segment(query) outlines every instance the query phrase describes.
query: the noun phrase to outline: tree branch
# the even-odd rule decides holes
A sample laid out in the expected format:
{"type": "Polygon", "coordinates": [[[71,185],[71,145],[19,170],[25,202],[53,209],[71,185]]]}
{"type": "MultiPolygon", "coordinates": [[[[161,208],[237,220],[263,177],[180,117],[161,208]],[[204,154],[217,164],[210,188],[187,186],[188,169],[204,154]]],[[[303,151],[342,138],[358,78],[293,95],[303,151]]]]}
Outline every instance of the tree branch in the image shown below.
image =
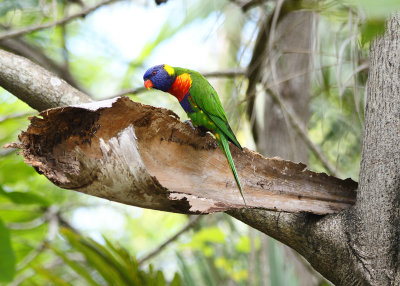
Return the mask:
{"type": "Polygon", "coordinates": [[[49,28],[66,23],[76,18],[80,17],[84,17],[92,12],[105,5],[107,5],[120,0],[104,0],[90,7],[82,9],[81,11],[61,19],[56,21],[50,22],[44,24],[32,26],[24,28],[17,30],[11,30],[0,34],[0,40],[3,40],[15,37],[17,37],[30,33],[44,29],[49,28]]]}
{"type": "MultiPolygon", "coordinates": [[[[189,126],[181,122],[175,114],[168,110],[140,104],[124,98],[99,102],[51,109],[38,114],[43,118],[33,117],[29,129],[20,135],[21,144],[12,146],[22,148],[26,162],[35,167],[57,185],[63,188],[71,189],[131,205],[167,211],[186,213],[207,213],[245,207],[240,196],[225,158],[218,148],[214,138],[210,135],[202,137],[189,126]]],[[[354,204],[356,184],[350,180],[343,181],[322,173],[318,174],[307,170],[305,165],[282,160],[278,158],[267,159],[256,153],[246,149],[242,151],[232,146],[231,151],[244,186],[247,205],[252,207],[293,212],[303,211],[323,214],[335,212],[354,204]]]]}
{"type": "Polygon", "coordinates": [[[171,243],[178,239],[181,235],[191,229],[195,226],[196,226],[202,216],[196,216],[190,218],[188,223],[180,230],[174,235],[165,241],[155,249],[142,258],[138,260],[138,264],[140,265],[157,255],[159,253],[166,247],[171,243]]]}
{"type": "Polygon", "coordinates": [[[113,95],[105,97],[104,99],[109,99],[119,97],[141,93],[145,91],[146,91],[145,87],[138,87],[134,88],[123,90],[113,95]]]}
{"type": "Polygon", "coordinates": [[[243,12],[246,12],[251,9],[257,6],[261,5],[265,2],[267,1],[263,0],[251,0],[243,1],[245,0],[239,1],[235,0],[231,0],[229,1],[233,2],[241,8],[243,12]]]}
{"type": "Polygon", "coordinates": [[[400,285],[400,271],[399,256],[400,242],[399,238],[400,232],[400,152],[399,148],[400,136],[400,82],[397,77],[400,66],[400,15],[398,11],[391,19],[387,21],[385,34],[377,39],[371,44],[370,53],[370,64],[368,80],[365,116],[365,120],[360,172],[360,191],[357,197],[357,203],[348,215],[346,222],[346,237],[349,247],[353,253],[354,275],[358,280],[360,285],[400,285]]]}
{"type": "MultiPolygon", "coordinates": [[[[203,76],[208,77],[214,78],[223,77],[231,77],[242,76],[246,74],[246,70],[235,69],[231,69],[233,70],[227,70],[211,72],[206,72],[202,73],[203,76]]],[[[108,99],[130,95],[141,93],[147,90],[143,87],[137,87],[135,88],[134,88],[123,90],[111,96],[108,96],[102,99],[108,99]]]]}
{"type": "Polygon", "coordinates": [[[202,72],[201,74],[205,77],[215,78],[222,77],[228,77],[226,78],[232,77],[245,76],[247,73],[247,71],[243,69],[230,69],[232,70],[227,69],[229,70],[225,70],[210,72],[202,72]]]}
{"type": "Polygon", "coordinates": [[[39,48],[34,45],[27,42],[22,39],[16,38],[12,38],[0,41],[0,46],[6,50],[16,54],[27,58],[37,63],[43,67],[57,74],[57,75],[65,80],[74,87],[84,92],[85,92],[83,88],[79,85],[68,69],[64,66],[59,64],[50,58],[45,54],[39,48]]]}
{"type": "Polygon", "coordinates": [[[0,86],[7,90],[32,107],[40,111],[57,106],[65,106],[81,102],[91,102],[90,97],[74,88],[63,80],[39,66],[24,58],[0,49],[0,86]]]}

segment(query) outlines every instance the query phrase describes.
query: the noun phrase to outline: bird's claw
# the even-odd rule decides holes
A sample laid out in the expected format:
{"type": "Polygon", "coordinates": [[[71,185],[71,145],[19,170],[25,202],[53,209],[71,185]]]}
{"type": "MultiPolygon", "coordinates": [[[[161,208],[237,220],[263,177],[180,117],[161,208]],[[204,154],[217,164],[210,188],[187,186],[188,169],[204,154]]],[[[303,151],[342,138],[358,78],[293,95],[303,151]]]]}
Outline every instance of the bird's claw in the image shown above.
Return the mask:
{"type": "Polygon", "coordinates": [[[202,126],[197,126],[199,127],[195,128],[191,120],[186,120],[185,119],[184,124],[188,124],[192,129],[194,131],[200,136],[203,137],[205,136],[208,130],[202,126]]]}
{"type": "Polygon", "coordinates": [[[189,120],[185,120],[184,123],[184,124],[188,124],[193,130],[197,130],[196,129],[190,119],[189,120]]]}

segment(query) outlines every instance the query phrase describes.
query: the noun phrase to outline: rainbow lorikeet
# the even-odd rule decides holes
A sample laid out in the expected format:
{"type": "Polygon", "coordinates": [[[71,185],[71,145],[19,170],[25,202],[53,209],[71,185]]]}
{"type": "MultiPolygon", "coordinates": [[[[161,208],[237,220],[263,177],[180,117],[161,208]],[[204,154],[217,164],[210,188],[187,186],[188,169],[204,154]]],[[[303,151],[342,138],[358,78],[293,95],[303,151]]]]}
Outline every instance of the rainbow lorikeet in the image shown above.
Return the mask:
{"type": "Polygon", "coordinates": [[[226,115],[217,93],[211,85],[200,73],[187,69],[169,66],[164,64],[152,67],[146,71],[143,77],[146,89],[154,88],[171,94],[177,98],[194,125],[211,132],[215,137],[220,148],[223,152],[228,161],[230,167],[245,204],[246,203],[238,176],[230,151],[228,141],[232,142],[235,145],[242,151],[242,148],[229,125],[226,115]]]}

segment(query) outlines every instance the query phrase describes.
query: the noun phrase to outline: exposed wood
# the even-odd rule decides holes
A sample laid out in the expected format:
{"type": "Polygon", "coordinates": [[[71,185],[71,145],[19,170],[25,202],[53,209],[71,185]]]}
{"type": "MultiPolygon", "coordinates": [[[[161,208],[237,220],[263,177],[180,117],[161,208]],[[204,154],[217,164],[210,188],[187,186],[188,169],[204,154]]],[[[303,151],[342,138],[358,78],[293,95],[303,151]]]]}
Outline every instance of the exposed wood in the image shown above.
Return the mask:
{"type": "MultiPolygon", "coordinates": [[[[236,186],[225,158],[211,135],[202,137],[188,125],[181,122],[173,112],[134,102],[127,98],[47,110],[32,119],[28,130],[20,135],[21,144],[17,146],[22,149],[26,162],[36,168],[58,186],[123,203],[147,208],[184,213],[207,213],[245,207],[243,201],[236,186]]],[[[318,214],[334,213],[355,203],[357,184],[349,179],[344,181],[322,173],[318,174],[307,170],[305,165],[282,160],[278,158],[267,159],[247,148],[243,152],[231,145],[231,151],[242,182],[247,203],[251,207],[292,212],[310,212],[318,214]]]]}

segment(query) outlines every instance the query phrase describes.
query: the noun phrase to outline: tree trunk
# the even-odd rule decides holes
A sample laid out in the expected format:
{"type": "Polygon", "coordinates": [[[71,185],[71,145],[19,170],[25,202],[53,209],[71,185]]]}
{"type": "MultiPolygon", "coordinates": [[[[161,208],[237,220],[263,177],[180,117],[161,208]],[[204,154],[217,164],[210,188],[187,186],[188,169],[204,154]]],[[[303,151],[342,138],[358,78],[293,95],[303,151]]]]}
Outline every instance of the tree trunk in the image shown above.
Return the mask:
{"type": "Polygon", "coordinates": [[[263,68],[261,80],[265,86],[273,86],[264,93],[258,95],[261,108],[254,110],[261,115],[256,115],[255,127],[257,130],[258,137],[256,143],[258,151],[265,156],[278,156],[285,159],[300,162],[307,163],[308,159],[308,148],[302,139],[296,133],[280,107],[268,93],[270,89],[277,93],[296,114],[302,125],[306,126],[308,121],[309,113],[310,75],[308,72],[311,59],[312,12],[296,11],[284,15],[279,22],[273,36],[269,40],[273,42],[266,46],[272,46],[273,50],[264,52],[268,55],[268,60],[263,64],[263,68]],[[289,79],[282,82],[281,83],[282,79],[289,79]]]}
{"type": "Polygon", "coordinates": [[[363,285],[400,285],[399,257],[400,223],[400,152],[399,148],[400,138],[400,82],[399,78],[400,64],[400,14],[396,14],[388,23],[385,35],[374,42],[370,50],[370,66],[368,84],[368,95],[366,108],[359,191],[356,206],[348,212],[345,220],[346,232],[346,239],[352,252],[356,275],[362,277],[363,285]]]}

